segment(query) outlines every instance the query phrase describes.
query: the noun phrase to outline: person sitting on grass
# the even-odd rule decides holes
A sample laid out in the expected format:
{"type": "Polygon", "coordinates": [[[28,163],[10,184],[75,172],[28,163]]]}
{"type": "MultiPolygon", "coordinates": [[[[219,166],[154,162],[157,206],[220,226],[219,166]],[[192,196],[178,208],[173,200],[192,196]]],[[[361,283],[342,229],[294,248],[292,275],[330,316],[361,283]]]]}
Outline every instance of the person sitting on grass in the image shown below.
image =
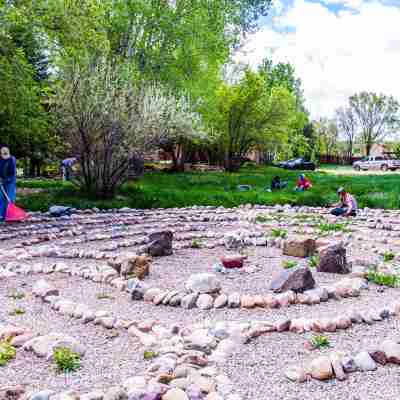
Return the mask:
{"type": "Polygon", "coordinates": [[[310,180],[307,179],[304,174],[302,174],[300,175],[295,188],[295,191],[306,191],[313,187],[311,183],[310,180]]]}
{"type": "Polygon", "coordinates": [[[279,176],[275,176],[272,180],[271,185],[271,191],[278,190],[285,188],[287,186],[287,182],[283,181],[281,182],[280,178],[279,176]]]}
{"type": "Polygon", "coordinates": [[[357,204],[355,198],[350,194],[345,191],[343,187],[340,187],[337,191],[337,193],[340,199],[339,203],[334,205],[335,209],[331,210],[331,214],[337,216],[356,216],[357,210],[357,204]]]}

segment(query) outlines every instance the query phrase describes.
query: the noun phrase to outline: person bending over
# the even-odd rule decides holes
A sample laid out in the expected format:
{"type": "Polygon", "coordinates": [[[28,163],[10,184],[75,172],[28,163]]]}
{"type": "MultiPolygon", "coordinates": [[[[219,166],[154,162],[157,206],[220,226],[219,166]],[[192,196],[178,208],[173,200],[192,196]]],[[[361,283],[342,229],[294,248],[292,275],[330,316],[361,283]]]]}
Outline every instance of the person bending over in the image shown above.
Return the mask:
{"type": "Polygon", "coordinates": [[[354,197],[350,194],[345,191],[344,188],[340,187],[337,191],[337,193],[341,201],[337,204],[333,206],[335,207],[332,211],[331,209],[331,214],[337,216],[356,216],[357,210],[357,203],[354,197]]]}
{"type": "Polygon", "coordinates": [[[8,201],[4,195],[3,191],[4,190],[9,198],[13,203],[16,198],[16,175],[17,171],[16,166],[16,161],[15,157],[11,156],[9,148],[7,146],[3,146],[0,150],[0,184],[3,190],[0,189],[0,221],[4,220],[6,211],[8,205],[8,201]]]}

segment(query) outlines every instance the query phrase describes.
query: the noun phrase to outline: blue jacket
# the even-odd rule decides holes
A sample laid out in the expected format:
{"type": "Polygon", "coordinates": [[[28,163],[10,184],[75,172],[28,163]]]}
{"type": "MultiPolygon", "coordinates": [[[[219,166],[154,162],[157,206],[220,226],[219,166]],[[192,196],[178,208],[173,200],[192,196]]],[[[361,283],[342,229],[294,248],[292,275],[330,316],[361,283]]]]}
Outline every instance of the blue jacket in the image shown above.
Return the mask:
{"type": "Polygon", "coordinates": [[[0,158],[0,180],[4,183],[11,183],[16,181],[16,175],[17,171],[16,166],[16,160],[13,156],[7,159],[0,158]]]}

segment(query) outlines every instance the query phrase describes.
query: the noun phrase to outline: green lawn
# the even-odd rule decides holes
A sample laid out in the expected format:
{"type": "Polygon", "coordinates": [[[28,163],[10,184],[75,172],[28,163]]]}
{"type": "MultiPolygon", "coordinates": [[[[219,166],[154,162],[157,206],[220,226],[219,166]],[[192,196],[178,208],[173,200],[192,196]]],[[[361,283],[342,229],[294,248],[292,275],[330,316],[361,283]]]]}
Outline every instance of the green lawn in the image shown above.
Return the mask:
{"type": "Polygon", "coordinates": [[[198,205],[206,205],[230,207],[248,203],[255,204],[285,204],[319,206],[327,206],[336,200],[336,187],[343,186],[350,192],[356,195],[360,207],[383,208],[400,208],[400,175],[392,172],[384,173],[356,173],[347,167],[337,167],[327,166],[315,172],[306,173],[315,187],[305,193],[297,193],[293,191],[299,171],[291,172],[267,166],[261,167],[244,168],[238,173],[196,173],[174,174],[163,172],[146,173],[141,180],[124,184],[116,200],[110,201],[90,200],[85,198],[69,184],[64,184],[58,181],[19,181],[18,186],[28,188],[43,188],[41,192],[19,196],[18,203],[29,210],[47,210],[49,206],[54,204],[65,205],[81,208],[95,207],[104,208],[116,208],[126,206],[136,208],[156,208],[179,207],[198,205]],[[282,191],[271,193],[265,192],[264,188],[269,187],[271,180],[276,175],[289,182],[288,187],[282,191]],[[248,192],[239,192],[236,186],[241,184],[252,185],[252,190],[248,192]]]}

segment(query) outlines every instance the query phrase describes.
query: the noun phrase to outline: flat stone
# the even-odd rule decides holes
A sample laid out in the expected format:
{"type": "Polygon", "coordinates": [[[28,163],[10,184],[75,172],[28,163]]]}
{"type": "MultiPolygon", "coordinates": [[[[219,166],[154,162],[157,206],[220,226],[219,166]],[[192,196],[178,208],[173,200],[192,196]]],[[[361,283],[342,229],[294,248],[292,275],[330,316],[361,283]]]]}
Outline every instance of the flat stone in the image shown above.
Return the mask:
{"type": "Polygon", "coordinates": [[[207,310],[212,308],[213,306],[213,299],[210,295],[206,294],[201,294],[198,298],[196,304],[199,309],[203,310],[207,310]]]}
{"type": "Polygon", "coordinates": [[[181,307],[187,309],[191,309],[195,307],[196,305],[197,300],[199,296],[197,293],[192,293],[185,296],[181,299],[181,307]]]}
{"type": "Polygon", "coordinates": [[[228,296],[225,294],[221,294],[215,299],[214,304],[214,308],[218,309],[221,308],[225,307],[228,303],[228,296]]]}
{"type": "Polygon", "coordinates": [[[195,274],[190,276],[190,277],[186,283],[186,289],[192,292],[201,294],[205,294],[216,293],[221,289],[221,285],[219,281],[216,276],[217,275],[206,273],[195,274]]]}
{"type": "Polygon", "coordinates": [[[50,296],[59,296],[59,291],[52,285],[45,280],[43,279],[38,280],[33,286],[32,291],[35,296],[43,298],[50,296]]]}

